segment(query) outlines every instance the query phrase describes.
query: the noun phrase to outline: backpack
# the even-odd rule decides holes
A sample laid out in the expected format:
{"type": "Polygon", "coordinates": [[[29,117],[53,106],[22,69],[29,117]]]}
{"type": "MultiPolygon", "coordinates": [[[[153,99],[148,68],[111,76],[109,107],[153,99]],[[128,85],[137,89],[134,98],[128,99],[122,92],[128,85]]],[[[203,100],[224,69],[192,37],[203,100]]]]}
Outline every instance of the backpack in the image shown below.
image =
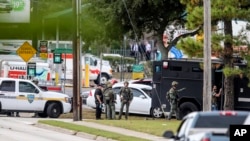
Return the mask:
{"type": "Polygon", "coordinates": [[[105,100],[113,100],[114,98],[113,93],[111,88],[109,88],[105,90],[104,97],[105,100]]]}

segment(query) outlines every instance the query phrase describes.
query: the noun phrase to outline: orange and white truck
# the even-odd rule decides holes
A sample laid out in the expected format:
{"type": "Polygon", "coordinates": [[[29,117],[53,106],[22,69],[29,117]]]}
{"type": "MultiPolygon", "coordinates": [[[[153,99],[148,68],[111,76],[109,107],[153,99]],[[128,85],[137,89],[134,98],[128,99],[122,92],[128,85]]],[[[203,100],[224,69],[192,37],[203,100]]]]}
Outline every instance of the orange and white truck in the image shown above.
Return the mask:
{"type": "MultiPolygon", "coordinates": [[[[107,82],[108,80],[112,78],[112,69],[109,63],[109,61],[103,60],[98,57],[91,54],[84,54],[81,58],[82,75],[82,79],[85,79],[85,64],[88,64],[89,66],[89,80],[92,81],[93,81],[97,84],[103,84],[107,82]]],[[[61,65],[62,70],[61,73],[61,79],[72,80],[73,80],[73,54],[69,53],[67,54],[61,53],[63,61],[61,65]]],[[[51,62],[53,62],[53,55],[51,52],[48,57],[48,61],[51,62]]],[[[56,75],[52,75],[52,78],[56,77],[54,76],[56,75]]]]}

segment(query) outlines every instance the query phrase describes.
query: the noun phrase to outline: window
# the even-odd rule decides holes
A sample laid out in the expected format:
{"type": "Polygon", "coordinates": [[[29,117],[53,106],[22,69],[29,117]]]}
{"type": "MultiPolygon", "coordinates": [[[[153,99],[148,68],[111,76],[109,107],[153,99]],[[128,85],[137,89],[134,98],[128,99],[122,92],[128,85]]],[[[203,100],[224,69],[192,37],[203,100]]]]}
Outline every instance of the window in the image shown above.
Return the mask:
{"type": "Polygon", "coordinates": [[[26,82],[19,82],[19,92],[35,93],[34,92],[36,91],[36,87],[34,86],[30,83],[26,82]]]}
{"type": "Polygon", "coordinates": [[[3,91],[15,92],[15,81],[2,81],[1,85],[0,86],[0,90],[3,91]]]}
{"type": "Polygon", "coordinates": [[[192,70],[192,72],[203,72],[203,70],[202,69],[197,67],[193,67],[192,70]]]}
{"type": "Polygon", "coordinates": [[[238,115],[240,116],[207,116],[201,115],[197,120],[196,125],[195,123],[195,128],[228,128],[230,124],[243,124],[247,116],[246,115],[242,116],[238,115]]]}
{"type": "Polygon", "coordinates": [[[162,67],[158,65],[156,66],[155,67],[155,71],[156,73],[160,73],[162,70],[161,71],[162,67]]]}
{"type": "Polygon", "coordinates": [[[116,94],[119,94],[120,92],[121,87],[115,87],[117,88],[113,88],[113,92],[116,94]]]}
{"type": "Polygon", "coordinates": [[[170,70],[173,71],[182,71],[182,67],[180,66],[170,66],[170,70]]]}
{"type": "Polygon", "coordinates": [[[132,88],[131,89],[134,97],[140,97],[138,96],[143,95],[144,96],[142,92],[136,89],[132,88]]]}

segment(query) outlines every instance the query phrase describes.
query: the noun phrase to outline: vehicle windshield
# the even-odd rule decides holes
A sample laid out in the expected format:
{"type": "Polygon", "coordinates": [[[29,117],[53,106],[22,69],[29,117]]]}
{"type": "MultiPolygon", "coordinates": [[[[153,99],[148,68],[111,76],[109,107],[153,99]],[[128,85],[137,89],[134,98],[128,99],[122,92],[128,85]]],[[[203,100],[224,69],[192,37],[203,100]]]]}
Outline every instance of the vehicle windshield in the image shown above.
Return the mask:
{"type": "Polygon", "coordinates": [[[201,115],[198,119],[194,127],[197,128],[227,128],[230,126],[228,125],[235,124],[243,124],[247,116],[247,115],[228,116],[215,116],[201,115]]]}
{"type": "Polygon", "coordinates": [[[152,92],[151,91],[153,90],[145,89],[142,88],[141,90],[145,92],[148,96],[152,98],[152,92]]]}

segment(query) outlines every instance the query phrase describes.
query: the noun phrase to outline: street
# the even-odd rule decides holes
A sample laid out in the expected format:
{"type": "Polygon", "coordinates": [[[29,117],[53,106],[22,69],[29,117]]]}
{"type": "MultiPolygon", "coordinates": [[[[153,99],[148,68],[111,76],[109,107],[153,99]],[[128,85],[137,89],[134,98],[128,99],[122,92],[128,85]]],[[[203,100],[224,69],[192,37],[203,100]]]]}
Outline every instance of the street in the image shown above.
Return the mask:
{"type": "Polygon", "coordinates": [[[80,137],[73,134],[67,133],[68,132],[63,133],[51,130],[48,130],[34,126],[37,121],[42,119],[38,118],[30,118],[25,117],[21,118],[1,116],[0,119],[0,137],[2,141],[80,141],[84,140],[85,141],[93,141],[82,136],[80,137]]]}

